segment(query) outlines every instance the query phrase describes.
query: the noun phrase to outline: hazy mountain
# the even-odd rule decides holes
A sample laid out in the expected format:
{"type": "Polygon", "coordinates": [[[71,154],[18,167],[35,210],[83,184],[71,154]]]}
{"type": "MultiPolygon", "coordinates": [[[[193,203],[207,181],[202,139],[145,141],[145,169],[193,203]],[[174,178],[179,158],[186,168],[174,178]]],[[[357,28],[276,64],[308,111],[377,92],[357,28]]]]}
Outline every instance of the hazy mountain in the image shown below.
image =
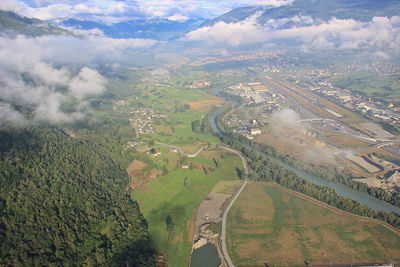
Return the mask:
{"type": "MultiPolygon", "coordinates": [[[[338,19],[353,19],[361,21],[368,21],[375,16],[389,16],[389,17],[400,14],[400,2],[397,0],[386,0],[382,1],[370,0],[337,0],[333,1],[329,0],[296,0],[291,4],[286,6],[276,7],[252,6],[242,7],[234,9],[229,12],[202,24],[201,27],[214,25],[217,21],[223,21],[226,23],[233,23],[241,21],[259,12],[262,14],[257,18],[259,23],[264,24],[272,19],[276,20],[279,19],[290,18],[296,16],[309,16],[315,21],[325,21],[335,17],[338,19]]],[[[295,25],[286,25],[288,27],[295,25]]]]}
{"type": "Polygon", "coordinates": [[[107,36],[113,38],[145,38],[159,40],[166,40],[172,38],[199,27],[206,20],[202,19],[191,19],[184,21],[173,21],[166,19],[158,19],[148,20],[142,19],[115,23],[110,25],[104,23],[80,19],[69,18],[65,20],[57,21],[59,25],[70,27],[77,29],[86,30],[99,29],[107,36]]]}
{"type": "Polygon", "coordinates": [[[5,32],[11,34],[21,34],[30,36],[53,35],[72,35],[72,33],[64,29],[55,26],[49,23],[47,23],[38,19],[24,17],[10,11],[4,11],[0,10],[0,32],[5,32]]]}

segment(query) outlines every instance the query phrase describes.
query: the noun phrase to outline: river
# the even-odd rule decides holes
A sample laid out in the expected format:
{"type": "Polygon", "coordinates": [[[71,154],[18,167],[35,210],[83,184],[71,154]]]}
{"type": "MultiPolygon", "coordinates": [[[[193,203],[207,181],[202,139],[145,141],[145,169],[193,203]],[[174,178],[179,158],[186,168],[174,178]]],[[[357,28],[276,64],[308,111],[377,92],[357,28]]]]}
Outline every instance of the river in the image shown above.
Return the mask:
{"type": "MultiPolygon", "coordinates": [[[[375,198],[364,192],[357,191],[345,185],[333,182],[314,175],[309,174],[300,169],[294,167],[275,158],[268,156],[271,159],[279,163],[284,167],[289,170],[294,172],[301,177],[305,179],[313,182],[318,185],[327,186],[334,189],[339,195],[352,200],[356,201],[373,209],[380,211],[386,211],[400,216],[400,208],[375,198]]],[[[216,123],[216,118],[225,110],[220,110],[213,114],[210,118],[210,123],[214,130],[214,132],[221,136],[224,134],[218,127],[216,123]]],[[[238,100],[221,95],[219,90],[215,90],[212,94],[223,97],[228,101],[232,102],[233,108],[239,104],[238,100]]]]}
{"type": "MultiPolygon", "coordinates": [[[[192,254],[191,259],[190,267],[217,267],[221,264],[218,254],[218,250],[214,245],[210,244],[206,244],[206,245],[198,249],[194,250],[192,254]]],[[[210,123],[215,132],[220,136],[224,135],[219,129],[216,123],[216,119],[221,113],[225,111],[225,109],[222,109],[217,111],[217,112],[210,116],[210,123]]],[[[239,99],[224,97],[232,103],[232,107],[236,106],[240,103],[239,99]]],[[[219,90],[218,93],[219,96],[219,90]]]]}
{"type": "MultiPolygon", "coordinates": [[[[347,186],[330,181],[307,173],[302,170],[289,165],[279,160],[266,155],[271,159],[279,163],[287,169],[294,172],[301,177],[311,181],[318,185],[327,186],[334,189],[338,194],[346,198],[356,201],[373,209],[381,211],[387,211],[400,216],[400,208],[399,208],[388,203],[377,199],[363,192],[357,191],[347,186]]],[[[217,250],[215,246],[208,243],[207,245],[193,251],[190,267],[204,266],[217,267],[220,263],[217,250]]],[[[222,109],[210,116],[210,123],[214,130],[220,137],[223,136],[223,132],[217,127],[216,118],[226,110],[222,109]]],[[[240,103],[238,99],[222,96],[224,98],[232,103],[232,107],[236,107],[240,103]]],[[[216,95],[221,96],[219,91],[212,92],[216,95]]]]}

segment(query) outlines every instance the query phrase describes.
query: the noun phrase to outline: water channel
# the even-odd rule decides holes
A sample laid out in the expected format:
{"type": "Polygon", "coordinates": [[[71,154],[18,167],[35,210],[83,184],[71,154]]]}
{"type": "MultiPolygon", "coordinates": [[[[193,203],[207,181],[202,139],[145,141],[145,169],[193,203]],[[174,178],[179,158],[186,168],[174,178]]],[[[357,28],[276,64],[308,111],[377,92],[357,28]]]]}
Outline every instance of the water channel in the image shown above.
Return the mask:
{"type": "MultiPolygon", "coordinates": [[[[400,208],[399,208],[388,203],[375,198],[363,192],[357,191],[347,186],[340,184],[312,175],[279,160],[266,155],[271,159],[279,163],[288,170],[292,171],[304,179],[309,180],[316,184],[332,188],[341,196],[356,201],[373,209],[377,210],[390,212],[400,216],[400,208]]],[[[216,248],[214,245],[208,244],[193,251],[190,267],[203,266],[217,267],[220,263],[218,257],[218,253],[216,248]]],[[[210,123],[215,132],[220,136],[223,136],[223,132],[217,127],[216,120],[219,115],[226,110],[222,109],[210,116],[210,123]]],[[[238,99],[222,96],[219,91],[212,92],[216,95],[223,97],[232,103],[232,108],[236,107],[239,103],[238,99]]]]}
{"type": "MultiPolygon", "coordinates": [[[[274,160],[279,163],[288,170],[292,171],[304,179],[312,181],[316,184],[329,187],[334,189],[339,195],[352,200],[356,201],[373,209],[380,211],[386,211],[400,216],[400,208],[375,198],[368,194],[364,192],[357,191],[345,185],[333,182],[314,175],[309,174],[302,170],[294,167],[275,158],[268,156],[270,159],[274,160]]],[[[225,110],[220,110],[214,114],[210,118],[210,123],[214,130],[219,136],[223,135],[222,131],[218,127],[216,123],[217,117],[225,110]]],[[[221,95],[219,90],[215,90],[212,94],[222,97],[231,102],[233,107],[236,107],[239,103],[237,99],[232,98],[221,95]]]]}

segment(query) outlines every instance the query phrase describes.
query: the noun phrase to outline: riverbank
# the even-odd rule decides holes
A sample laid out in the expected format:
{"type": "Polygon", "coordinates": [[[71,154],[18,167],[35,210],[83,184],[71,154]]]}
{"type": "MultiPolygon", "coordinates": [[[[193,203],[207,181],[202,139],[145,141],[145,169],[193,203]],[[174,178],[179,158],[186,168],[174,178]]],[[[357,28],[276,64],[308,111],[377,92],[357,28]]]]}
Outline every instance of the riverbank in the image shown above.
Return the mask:
{"type": "MultiPolygon", "coordinates": [[[[267,155],[263,153],[267,157],[282,166],[286,169],[295,173],[302,178],[310,181],[318,185],[325,186],[332,188],[341,196],[351,200],[356,201],[374,210],[388,212],[400,216],[400,208],[393,205],[387,202],[378,199],[364,192],[355,190],[345,185],[334,182],[308,173],[303,170],[290,165],[274,157],[267,155]]],[[[213,128],[215,133],[222,137],[226,135],[223,130],[219,126],[217,122],[220,116],[224,112],[231,112],[224,108],[210,116],[210,123],[213,128]]],[[[212,93],[221,97],[225,96],[220,95],[220,91],[218,90],[212,93]]],[[[232,103],[232,106],[238,105],[238,102],[236,98],[232,103]]],[[[250,149],[255,150],[255,149],[245,144],[241,144],[250,149]]],[[[230,101],[230,97],[225,97],[225,100],[230,101]]]]}

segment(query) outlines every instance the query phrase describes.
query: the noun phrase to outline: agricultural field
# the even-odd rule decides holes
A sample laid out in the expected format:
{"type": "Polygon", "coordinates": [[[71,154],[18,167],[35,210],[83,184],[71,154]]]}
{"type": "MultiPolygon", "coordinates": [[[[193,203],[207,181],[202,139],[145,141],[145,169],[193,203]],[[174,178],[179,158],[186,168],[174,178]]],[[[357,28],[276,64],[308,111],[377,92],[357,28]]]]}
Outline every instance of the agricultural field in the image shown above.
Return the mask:
{"type": "Polygon", "coordinates": [[[207,112],[211,110],[214,107],[219,105],[220,106],[225,103],[226,103],[223,99],[215,96],[210,96],[207,96],[199,100],[191,101],[185,101],[184,103],[189,105],[191,110],[196,111],[200,111],[207,112]]]}
{"type": "Polygon", "coordinates": [[[199,133],[193,132],[191,124],[195,120],[199,120],[216,105],[221,105],[225,102],[220,98],[214,97],[207,93],[198,89],[193,89],[174,87],[168,88],[155,88],[149,91],[151,92],[146,98],[145,104],[152,107],[158,114],[166,115],[165,118],[154,121],[154,127],[156,135],[150,137],[154,140],[163,143],[179,145],[189,144],[192,145],[201,142],[217,143],[220,141],[216,137],[199,133]],[[208,104],[205,104],[204,101],[198,99],[208,99],[212,101],[208,104]]]}
{"type": "MultiPolygon", "coordinates": [[[[132,199],[137,200],[148,223],[150,236],[157,251],[167,252],[168,262],[170,266],[187,266],[189,262],[189,258],[191,250],[195,219],[196,210],[204,199],[218,182],[225,181],[235,181],[239,180],[235,168],[243,166],[241,160],[237,155],[217,150],[207,150],[198,154],[198,157],[188,159],[194,166],[190,169],[185,169],[178,166],[167,174],[153,179],[149,179],[147,183],[138,188],[131,193],[132,199]]],[[[142,165],[136,163],[137,166],[142,167],[142,165]]]]}
{"type": "Polygon", "coordinates": [[[349,89],[354,92],[362,93],[372,97],[379,97],[386,98],[388,97],[396,99],[398,101],[400,98],[400,90],[399,75],[397,74],[382,76],[377,75],[376,73],[370,72],[354,72],[345,76],[337,77],[333,79],[333,84],[340,88],[345,88],[349,89]]]}
{"type": "Polygon", "coordinates": [[[271,183],[249,183],[228,215],[227,226],[227,246],[235,266],[284,266],[302,266],[310,264],[315,265],[369,263],[400,262],[400,232],[388,228],[382,223],[348,214],[337,210],[271,183]]]}

